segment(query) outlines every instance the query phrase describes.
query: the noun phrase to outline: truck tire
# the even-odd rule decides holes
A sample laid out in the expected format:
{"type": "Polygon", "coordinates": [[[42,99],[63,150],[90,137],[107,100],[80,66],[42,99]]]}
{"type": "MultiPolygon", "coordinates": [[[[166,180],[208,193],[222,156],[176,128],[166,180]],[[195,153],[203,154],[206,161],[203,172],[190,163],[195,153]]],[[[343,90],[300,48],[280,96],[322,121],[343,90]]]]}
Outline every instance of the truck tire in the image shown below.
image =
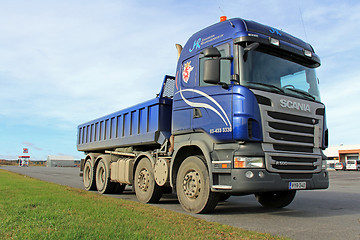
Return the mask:
{"type": "Polygon", "coordinates": [[[110,181],[110,173],[109,168],[106,163],[103,159],[100,159],[96,169],[96,186],[99,193],[104,194],[113,193],[114,189],[115,189],[116,183],[110,181]]]}
{"type": "Polygon", "coordinates": [[[205,165],[203,156],[190,156],[185,159],[181,165],[177,174],[176,183],[176,190],[178,199],[184,210],[193,213],[207,213],[213,210],[216,206],[218,202],[219,198],[219,193],[211,192],[210,185],[210,180],[208,171],[206,165],[205,165]]]}
{"type": "Polygon", "coordinates": [[[140,202],[147,203],[157,203],[160,199],[163,193],[162,189],[155,181],[153,168],[149,159],[145,157],[141,159],[136,168],[134,176],[134,187],[137,198],[140,202]]]}
{"type": "Polygon", "coordinates": [[[263,206],[267,208],[281,208],[285,207],[290,204],[293,200],[296,194],[296,193],[295,189],[291,191],[269,192],[255,194],[255,196],[258,202],[263,206]]]}
{"type": "Polygon", "coordinates": [[[94,166],[93,168],[92,164],[90,160],[87,160],[84,166],[83,173],[83,181],[84,187],[87,191],[92,190],[96,190],[96,184],[94,166]]]}

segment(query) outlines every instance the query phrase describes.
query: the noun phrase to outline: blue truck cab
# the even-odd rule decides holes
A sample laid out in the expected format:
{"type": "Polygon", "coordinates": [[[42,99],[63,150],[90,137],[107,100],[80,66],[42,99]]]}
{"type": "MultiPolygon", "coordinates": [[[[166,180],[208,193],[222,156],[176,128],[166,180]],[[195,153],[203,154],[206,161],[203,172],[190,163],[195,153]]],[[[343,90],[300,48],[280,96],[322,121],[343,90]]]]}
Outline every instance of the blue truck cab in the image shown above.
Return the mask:
{"type": "Polygon", "coordinates": [[[194,34],[183,47],[178,46],[178,61],[175,77],[165,76],[161,91],[155,99],[83,124],[78,127],[78,150],[84,151],[87,155],[82,164],[84,186],[87,190],[96,189],[102,193],[122,191],[126,184],[132,185],[140,202],[158,202],[164,191],[171,189],[177,194],[180,203],[187,212],[204,213],[213,210],[219,200],[234,195],[254,194],[259,202],[266,207],[286,207],[294,198],[297,190],[324,189],[329,186],[328,173],[323,163],[325,159],[322,152],[328,145],[328,133],[325,116],[325,107],[321,102],[315,69],[320,66],[320,60],[311,45],[280,30],[251,21],[237,18],[217,23],[194,34]]]}

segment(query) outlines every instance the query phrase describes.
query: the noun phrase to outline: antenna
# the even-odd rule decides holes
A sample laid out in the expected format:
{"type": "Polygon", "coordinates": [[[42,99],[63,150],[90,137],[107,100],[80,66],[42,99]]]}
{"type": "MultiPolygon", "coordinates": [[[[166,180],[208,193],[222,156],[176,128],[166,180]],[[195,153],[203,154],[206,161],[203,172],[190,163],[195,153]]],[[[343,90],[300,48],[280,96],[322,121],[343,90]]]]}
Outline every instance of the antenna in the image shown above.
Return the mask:
{"type": "Polygon", "coordinates": [[[305,36],[305,37],[307,43],[308,41],[305,25],[303,20],[303,16],[302,11],[299,3],[299,10],[302,24],[305,36]]]}
{"type": "MultiPolygon", "coordinates": [[[[223,16],[225,16],[227,15],[225,13],[220,6],[219,7],[220,11],[221,11],[223,16]]],[[[227,21],[228,20],[232,27],[235,28],[235,25],[228,19],[226,19],[226,17],[225,18],[227,21]]]]}

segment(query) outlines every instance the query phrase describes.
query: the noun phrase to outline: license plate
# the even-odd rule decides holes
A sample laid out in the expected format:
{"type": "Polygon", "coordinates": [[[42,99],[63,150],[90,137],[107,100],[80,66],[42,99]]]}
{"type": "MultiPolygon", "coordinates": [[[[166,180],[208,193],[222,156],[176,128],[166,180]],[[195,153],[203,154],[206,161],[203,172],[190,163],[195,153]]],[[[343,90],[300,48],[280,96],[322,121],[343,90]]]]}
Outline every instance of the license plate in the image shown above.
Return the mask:
{"type": "Polygon", "coordinates": [[[289,190],[302,189],[306,189],[306,182],[289,182],[289,190]]]}

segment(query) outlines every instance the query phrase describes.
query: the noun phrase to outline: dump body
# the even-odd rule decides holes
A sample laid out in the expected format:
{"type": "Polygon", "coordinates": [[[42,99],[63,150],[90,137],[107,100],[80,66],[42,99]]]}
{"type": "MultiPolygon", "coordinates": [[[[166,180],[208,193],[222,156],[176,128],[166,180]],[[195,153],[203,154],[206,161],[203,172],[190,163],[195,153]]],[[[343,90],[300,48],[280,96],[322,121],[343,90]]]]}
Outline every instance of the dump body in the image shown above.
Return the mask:
{"type": "MultiPolygon", "coordinates": [[[[151,146],[157,146],[162,144],[164,140],[170,137],[171,128],[172,101],[164,86],[159,96],[153,99],[136,105],[131,107],[94,120],[80,125],[78,127],[77,149],[80,151],[89,152],[114,149],[122,147],[146,145],[151,146]]],[[[165,76],[165,82],[174,79],[169,76],[165,76]]]]}

